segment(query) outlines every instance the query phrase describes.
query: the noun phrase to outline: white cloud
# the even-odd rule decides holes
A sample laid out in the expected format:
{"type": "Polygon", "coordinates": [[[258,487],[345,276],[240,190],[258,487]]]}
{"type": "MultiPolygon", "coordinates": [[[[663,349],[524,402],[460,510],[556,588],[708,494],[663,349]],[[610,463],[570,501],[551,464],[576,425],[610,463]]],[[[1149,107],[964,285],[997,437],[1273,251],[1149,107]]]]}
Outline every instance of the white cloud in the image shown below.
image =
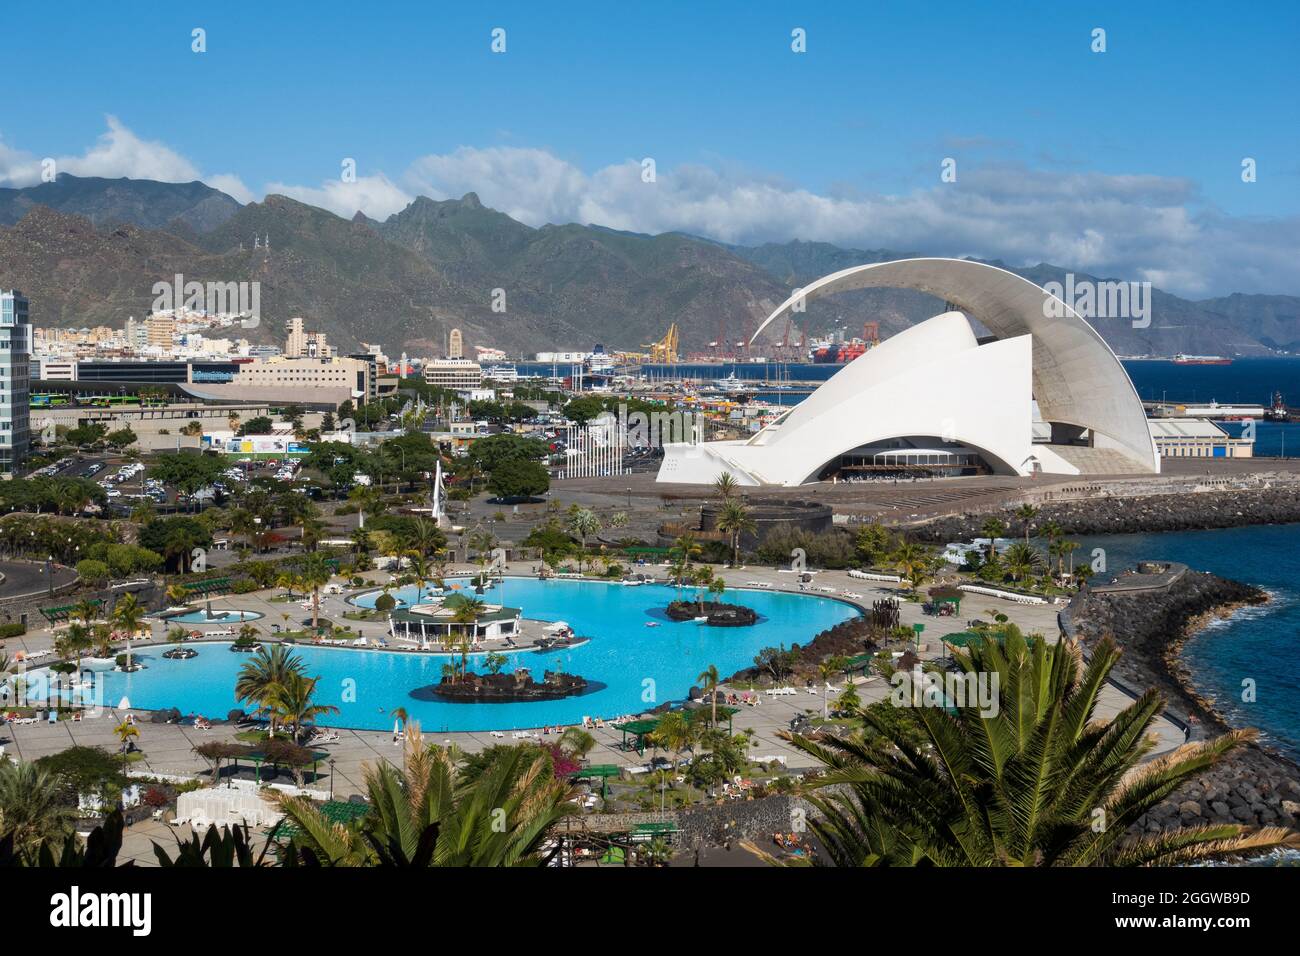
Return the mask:
{"type": "MultiPolygon", "coordinates": [[[[502,146],[483,148],[466,147],[417,159],[396,181],[379,171],[348,184],[339,179],[312,186],[274,182],[257,191],[232,174],[202,174],[196,164],[160,142],[140,138],[111,115],[106,130],[83,155],[57,158],[59,172],[179,181],[200,179],[246,203],[275,191],[350,218],[357,210],[381,219],[404,208],[418,193],[442,200],[475,191],[484,203],[530,225],[575,222],[649,233],[682,231],[741,245],[799,239],[931,255],[970,255],[1024,266],[1043,261],[1108,277],[1143,280],[1186,296],[1205,296],[1235,291],[1300,293],[1294,265],[1300,250],[1300,217],[1263,219],[1233,217],[1204,203],[1194,184],[1184,179],[1029,168],[1002,161],[963,165],[957,181],[897,195],[867,195],[841,190],[827,196],[737,165],[658,167],[655,183],[643,182],[640,157],[587,172],[546,149],[502,146]]],[[[0,185],[17,186],[40,182],[40,158],[0,141],[0,185]]]]}
{"type": "Polygon", "coordinates": [[[238,176],[231,174],[221,174],[203,177],[203,181],[210,187],[224,192],[242,204],[246,204],[257,200],[258,196],[248,187],[243,182],[238,176]]]}
{"type": "Polygon", "coordinates": [[[381,219],[401,210],[415,198],[403,191],[382,174],[358,177],[354,182],[327,180],[318,187],[297,186],[283,183],[268,183],[264,190],[265,194],[279,193],[309,204],[330,210],[339,215],[350,219],[358,210],[373,218],[381,219]]]}
{"type": "Polygon", "coordinates": [[[141,140],[116,117],[109,114],[106,118],[108,129],[87,152],[80,156],[58,157],[58,171],[88,177],[147,179],[169,182],[190,182],[201,178],[198,167],[161,142],[141,140]]]}
{"type": "Polygon", "coordinates": [[[449,154],[422,157],[407,172],[412,185],[436,199],[476,191],[484,203],[529,224],[579,222],[650,233],[679,230],[741,245],[801,239],[935,255],[970,255],[1024,266],[1042,261],[1112,277],[1156,282],[1169,291],[1196,297],[1230,291],[1297,292],[1294,262],[1300,247],[1300,219],[1250,220],[1228,216],[1202,203],[1193,183],[1179,178],[1036,170],[1008,163],[961,169],[957,183],[943,184],[901,195],[823,196],[798,187],[738,172],[693,165],[657,170],[656,183],[643,182],[640,160],[630,160],[588,173],[546,151],[508,147],[460,148],[449,154]]]}

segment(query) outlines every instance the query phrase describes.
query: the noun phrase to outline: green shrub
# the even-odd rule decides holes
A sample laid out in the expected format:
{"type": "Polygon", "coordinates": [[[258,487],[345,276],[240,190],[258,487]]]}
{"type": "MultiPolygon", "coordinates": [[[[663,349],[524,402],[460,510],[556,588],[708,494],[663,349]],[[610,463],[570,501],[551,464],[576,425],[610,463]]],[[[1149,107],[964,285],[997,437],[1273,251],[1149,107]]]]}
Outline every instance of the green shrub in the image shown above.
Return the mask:
{"type": "Polygon", "coordinates": [[[85,559],[78,562],[75,567],[80,580],[93,587],[100,587],[108,582],[110,575],[110,569],[108,565],[101,561],[90,559],[85,559]]]}
{"type": "Polygon", "coordinates": [[[0,625],[0,639],[19,637],[26,633],[26,629],[22,622],[14,622],[0,625]]]}
{"type": "Polygon", "coordinates": [[[392,610],[396,607],[396,599],[386,593],[381,595],[376,599],[374,607],[376,611],[386,613],[392,610]]]}

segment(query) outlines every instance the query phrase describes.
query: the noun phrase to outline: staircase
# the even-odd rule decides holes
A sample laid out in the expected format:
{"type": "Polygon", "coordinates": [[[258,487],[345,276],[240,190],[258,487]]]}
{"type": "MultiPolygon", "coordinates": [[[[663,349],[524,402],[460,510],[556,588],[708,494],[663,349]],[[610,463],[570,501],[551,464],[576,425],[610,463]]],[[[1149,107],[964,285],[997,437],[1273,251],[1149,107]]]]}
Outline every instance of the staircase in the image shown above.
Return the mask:
{"type": "Polygon", "coordinates": [[[1130,455],[1118,450],[1071,445],[1050,444],[1046,446],[1066,461],[1078,468],[1081,475],[1127,475],[1144,473],[1148,470],[1139,465],[1130,455]]]}

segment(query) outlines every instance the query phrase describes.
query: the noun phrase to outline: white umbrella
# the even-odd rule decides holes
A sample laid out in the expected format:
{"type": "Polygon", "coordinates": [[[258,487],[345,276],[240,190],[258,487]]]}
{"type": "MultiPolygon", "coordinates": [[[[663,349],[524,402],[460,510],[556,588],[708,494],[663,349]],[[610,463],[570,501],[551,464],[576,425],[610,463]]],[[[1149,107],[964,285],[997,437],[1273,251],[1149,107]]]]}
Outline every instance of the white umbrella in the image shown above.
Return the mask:
{"type": "Polygon", "coordinates": [[[128,698],[124,696],[119,702],[116,709],[123,710],[127,710],[131,708],[130,702],[128,698]]]}

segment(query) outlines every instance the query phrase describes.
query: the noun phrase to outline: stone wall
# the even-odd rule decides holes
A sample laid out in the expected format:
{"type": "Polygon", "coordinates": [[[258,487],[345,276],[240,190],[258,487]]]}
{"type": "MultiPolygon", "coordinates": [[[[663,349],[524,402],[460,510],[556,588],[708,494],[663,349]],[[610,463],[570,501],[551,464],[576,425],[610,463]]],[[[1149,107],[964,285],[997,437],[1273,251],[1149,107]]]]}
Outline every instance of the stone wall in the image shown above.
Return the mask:
{"type": "MultiPolygon", "coordinates": [[[[1076,501],[1043,503],[1031,524],[1031,531],[1050,520],[1061,526],[1067,535],[1085,535],[1177,531],[1300,522],[1300,484],[1285,484],[1273,487],[1196,491],[1173,494],[1167,492],[1138,497],[1118,497],[1103,495],[1076,501]]],[[[938,543],[966,540],[981,535],[981,525],[992,516],[1005,521],[1010,537],[1022,536],[1022,522],[1014,516],[1014,508],[1003,508],[943,517],[907,528],[908,532],[920,540],[938,543]]]]}

